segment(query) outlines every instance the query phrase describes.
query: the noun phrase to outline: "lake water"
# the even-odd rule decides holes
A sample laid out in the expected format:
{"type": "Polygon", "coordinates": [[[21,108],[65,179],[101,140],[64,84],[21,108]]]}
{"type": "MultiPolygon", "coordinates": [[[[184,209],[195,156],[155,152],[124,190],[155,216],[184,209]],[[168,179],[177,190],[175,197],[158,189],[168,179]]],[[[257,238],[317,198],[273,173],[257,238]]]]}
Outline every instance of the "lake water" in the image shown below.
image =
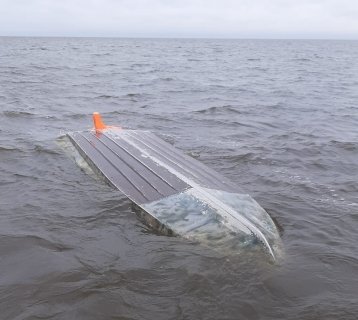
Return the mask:
{"type": "Polygon", "coordinates": [[[46,38],[0,38],[0,319],[358,319],[358,41],[223,40],[46,38]],[[238,184],[267,210],[279,226],[285,250],[283,261],[276,266],[249,252],[236,255],[225,255],[179,237],[163,236],[148,228],[136,217],[129,201],[117,191],[93,178],[78,167],[59,146],[58,140],[65,132],[90,128],[92,111],[100,111],[107,122],[128,128],[150,130],[238,184]]]}

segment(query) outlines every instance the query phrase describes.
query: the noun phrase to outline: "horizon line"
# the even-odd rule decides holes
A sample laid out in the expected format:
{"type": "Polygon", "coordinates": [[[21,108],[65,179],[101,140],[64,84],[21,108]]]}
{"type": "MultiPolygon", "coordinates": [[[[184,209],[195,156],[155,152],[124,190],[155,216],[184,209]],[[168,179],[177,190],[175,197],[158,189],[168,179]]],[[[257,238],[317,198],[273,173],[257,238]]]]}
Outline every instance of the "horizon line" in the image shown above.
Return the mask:
{"type": "Polygon", "coordinates": [[[0,33],[0,38],[74,38],[115,39],[157,39],[178,40],[182,39],[193,40],[305,40],[320,41],[318,40],[335,41],[358,41],[358,36],[357,38],[349,37],[345,38],[331,37],[295,37],[291,38],[285,37],[239,37],[211,36],[213,37],[207,36],[162,36],[158,35],[154,36],[136,35],[130,36],[115,36],[99,35],[95,36],[85,35],[1,35],[0,33]]]}

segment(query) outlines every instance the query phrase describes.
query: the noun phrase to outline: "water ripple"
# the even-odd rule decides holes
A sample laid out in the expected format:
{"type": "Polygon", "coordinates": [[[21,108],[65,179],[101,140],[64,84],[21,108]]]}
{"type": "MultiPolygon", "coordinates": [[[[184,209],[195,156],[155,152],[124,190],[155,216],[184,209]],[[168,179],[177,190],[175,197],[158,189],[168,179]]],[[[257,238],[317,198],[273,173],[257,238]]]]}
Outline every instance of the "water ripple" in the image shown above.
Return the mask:
{"type": "Polygon", "coordinates": [[[1,255],[0,308],[2,319],[310,319],[356,319],[358,216],[358,158],[357,69],[358,43],[353,41],[234,40],[55,38],[11,38],[1,38],[0,107],[0,251],[1,255]],[[150,229],[137,219],[129,201],[121,194],[76,165],[54,141],[66,132],[91,128],[91,113],[100,111],[108,123],[129,128],[151,130],[183,151],[230,178],[268,210],[280,228],[286,254],[281,264],[272,267],[257,251],[228,256],[179,237],[166,237],[150,229]]]}

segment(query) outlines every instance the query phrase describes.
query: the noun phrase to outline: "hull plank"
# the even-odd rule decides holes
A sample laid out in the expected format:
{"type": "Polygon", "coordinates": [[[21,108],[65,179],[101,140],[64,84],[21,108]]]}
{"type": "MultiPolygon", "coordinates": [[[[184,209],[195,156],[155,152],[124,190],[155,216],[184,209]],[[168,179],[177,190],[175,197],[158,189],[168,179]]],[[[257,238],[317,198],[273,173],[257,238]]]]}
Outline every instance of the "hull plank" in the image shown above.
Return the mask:
{"type": "Polygon", "coordinates": [[[133,201],[138,204],[148,203],[183,191],[189,188],[187,184],[164,168],[158,165],[152,160],[142,155],[140,151],[127,144],[119,135],[115,139],[111,137],[106,133],[102,133],[98,134],[89,130],[88,132],[77,132],[69,134],[70,139],[77,149],[95,170],[100,172],[108,182],[117,188],[133,201]]]}
{"type": "Polygon", "coordinates": [[[115,186],[132,200],[139,204],[153,201],[182,191],[191,187],[190,183],[185,182],[186,179],[203,187],[231,192],[239,192],[239,188],[226,178],[194,159],[182,153],[171,145],[149,132],[136,130],[109,130],[105,132],[97,133],[93,131],[77,132],[68,134],[72,142],[79,151],[86,154],[94,166],[115,186]],[[173,174],[167,167],[172,167],[177,174],[173,174]]]}
{"type": "Polygon", "coordinates": [[[144,131],[133,131],[127,138],[127,139],[141,148],[158,159],[166,165],[175,168],[176,171],[201,186],[209,188],[222,190],[230,192],[235,192],[239,191],[237,186],[229,180],[193,158],[184,154],[174,147],[156,136],[152,133],[144,131]]]}

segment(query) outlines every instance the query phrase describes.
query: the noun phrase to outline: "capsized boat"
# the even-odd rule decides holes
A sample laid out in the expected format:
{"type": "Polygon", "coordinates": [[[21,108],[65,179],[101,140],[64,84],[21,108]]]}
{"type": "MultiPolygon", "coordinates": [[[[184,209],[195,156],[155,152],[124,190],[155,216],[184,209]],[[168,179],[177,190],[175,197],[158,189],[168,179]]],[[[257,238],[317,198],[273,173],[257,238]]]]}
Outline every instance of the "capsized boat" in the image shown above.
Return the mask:
{"type": "Polygon", "coordinates": [[[280,239],[278,231],[273,221],[266,211],[250,196],[242,192],[238,186],[216,172],[195,159],[184,154],[174,147],[149,131],[135,130],[129,130],[118,127],[105,125],[99,113],[93,113],[94,128],[87,131],[68,133],[69,139],[80,154],[94,171],[104,177],[106,181],[126,195],[141,210],[141,215],[150,226],[162,231],[167,234],[174,234],[208,243],[213,245],[218,244],[234,247],[261,246],[275,261],[280,245],[280,239]]]}

